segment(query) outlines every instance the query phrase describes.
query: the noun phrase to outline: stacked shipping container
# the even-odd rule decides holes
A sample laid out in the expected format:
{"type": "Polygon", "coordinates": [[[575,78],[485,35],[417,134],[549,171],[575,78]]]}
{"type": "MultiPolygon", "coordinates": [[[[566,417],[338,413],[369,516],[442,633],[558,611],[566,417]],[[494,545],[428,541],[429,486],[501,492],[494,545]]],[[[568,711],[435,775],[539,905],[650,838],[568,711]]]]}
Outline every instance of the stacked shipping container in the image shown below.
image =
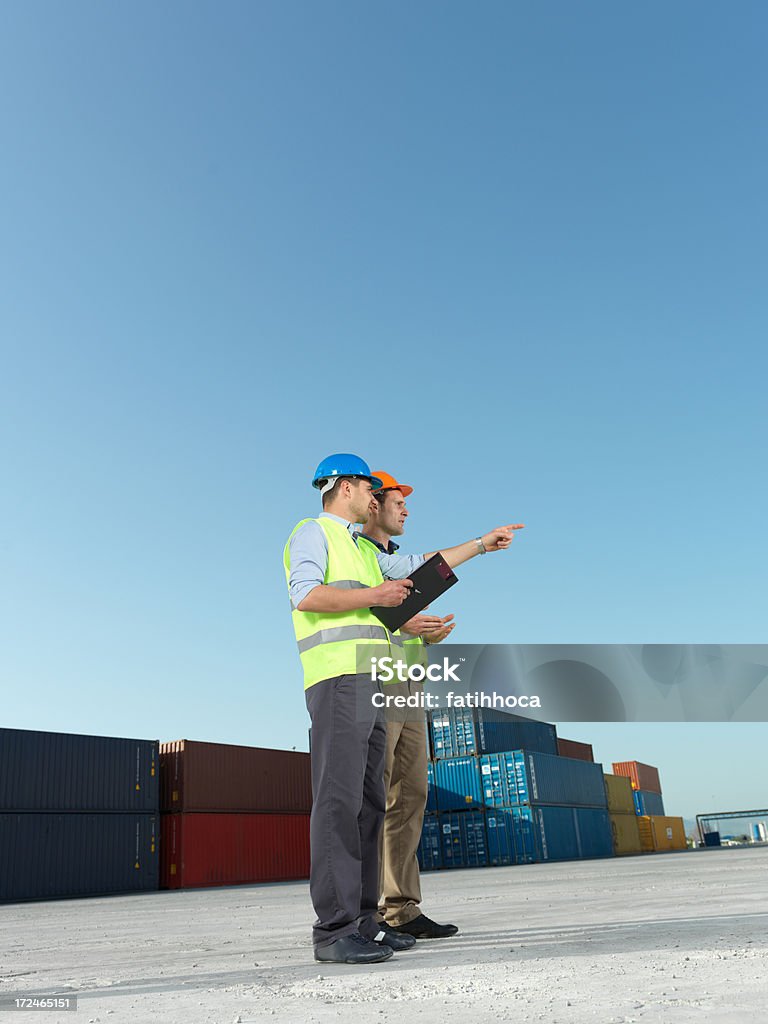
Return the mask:
{"type": "Polygon", "coordinates": [[[629,779],[620,775],[606,774],[604,778],[615,855],[619,856],[633,854],[638,854],[642,851],[637,816],[635,812],[631,783],[629,779]]]}
{"type": "Polygon", "coordinates": [[[159,804],[158,741],[63,734],[0,728],[0,902],[156,890],[159,878],[159,804]]]}
{"type": "Polygon", "coordinates": [[[557,752],[560,756],[589,761],[594,762],[594,755],[592,745],[559,737],[557,739],[557,752]]]}
{"type": "Polygon", "coordinates": [[[434,710],[428,717],[431,760],[428,767],[429,791],[419,859],[422,871],[445,867],[479,866],[629,854],[686,848],[682,819],[664,817],[658,769],[635,761],[614,763],[615,774],[603,774],[601,765],[594,763],[592,745],[558,738],[552,725],[484,709],[434,710]],[[518,741],[521,747],[504,747],[518,741]]]}
{"type": "Polygon", "coordinates": [[[643,852],[657,852],[686,849],[687,845],[684,826],[682,818],[674,818],[665,816],[660,779],[657,768],[637,761],[614,762],[613,768],[616,775],[611,778],[624,778],[632,796],[632,809],[636,815],[638,827],[638,842],[643,852]]]}
{"type": "Polygon", "coordinates": [[[463,867],[612,855],[612,845],[602,769],[586,757],[586,745],[579,745],[580,759],[559,756],[554,725],[481,709],[441,709],[430,714],[431,745],[436,759],[429,769],[430,788],[419,860],[424,871],[438,867],[463,867]]]}
{"type": "Polygon", "coordinates": [[[301,879],[309,876],[309,815],[312,803],[310,756],[305,753],[183,740],[160,745],[162,833],[161,887],[184,888],[301,879]]]}

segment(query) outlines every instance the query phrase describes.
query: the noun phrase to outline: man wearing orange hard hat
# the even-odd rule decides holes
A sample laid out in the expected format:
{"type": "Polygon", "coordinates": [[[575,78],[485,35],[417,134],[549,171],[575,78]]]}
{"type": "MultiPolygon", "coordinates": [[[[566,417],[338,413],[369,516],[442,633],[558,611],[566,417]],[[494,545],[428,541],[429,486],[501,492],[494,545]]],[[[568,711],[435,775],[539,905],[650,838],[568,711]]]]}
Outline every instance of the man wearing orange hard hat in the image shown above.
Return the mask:
{"type": "MultiPolygon", "coordinates": [[[[388,927],[421,939],[448,937],[459,932],[455,924],[438,924],[420,911],[421,893],[417,851],[420,840],[427,796],[427,748],[424,709],[409,709],[408,714],[388,715],[385,770],[386,810],[380,841],[380,916],[388,927]]],[[[408,511],[406,501],[414,489],[385,471],[376,470],[375,476],[383,485],[373,493],[367,521],[358,537],[375,547],[383,577],[402,578],[410,573],[418,556],[397,556],[398,546],[391,538],[403,534],[408,511]]],[[[408,664],[427,663],[425,644],[435,644],[446,638],[454,628],[453,615],[443,617],[421,614],[407,622],[409,633],[401,630],[408,664]]],[[[458,546],[440,550],[449,565],[454,567],[481,553],[502,550],[510,545],[516,525],[499,528],[458,546]]],[[[408,682],[398,684],[406,696],[423,687],[421,683],[408,682]]]]}

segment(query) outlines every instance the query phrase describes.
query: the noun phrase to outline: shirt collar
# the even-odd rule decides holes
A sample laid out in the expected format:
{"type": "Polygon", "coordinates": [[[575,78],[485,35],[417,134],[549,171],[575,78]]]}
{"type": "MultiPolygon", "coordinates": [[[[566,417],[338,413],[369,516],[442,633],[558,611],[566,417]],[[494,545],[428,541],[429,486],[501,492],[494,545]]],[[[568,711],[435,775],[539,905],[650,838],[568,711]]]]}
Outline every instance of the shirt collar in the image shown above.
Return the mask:
{"type": "Polygon", "coordinates": [[[353,537],[360,531],[361,523],[352,523],[342,517],[340,517],[331,513],[321,512],[319,518],[328,518],[346,527],[347,529],[353,537]]]}
{"type": "Polygon", "coordinates": [[[392,555],[398,550],[399,546],[393,541],[391,539],[386,547],[378,541],[361,531],[359,535],[366,539],[376,547],[380,552],[392,555]]]}

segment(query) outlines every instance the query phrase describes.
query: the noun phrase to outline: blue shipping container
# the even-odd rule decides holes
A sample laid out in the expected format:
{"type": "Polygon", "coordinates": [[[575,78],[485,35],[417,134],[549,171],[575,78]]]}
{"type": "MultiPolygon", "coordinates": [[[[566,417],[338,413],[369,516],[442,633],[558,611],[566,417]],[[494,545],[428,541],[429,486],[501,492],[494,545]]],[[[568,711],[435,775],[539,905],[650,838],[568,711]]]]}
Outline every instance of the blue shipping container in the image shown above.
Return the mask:
{"type": "Polygon", "coordinates": [[[513,750],[481,756],[480,763],[484,801],[487,806],[502,807],[520,804],[548,804],[564,806],[590,806],[606,808],[607,802],[602,765],[580,760],[522,750],[513,750]]]}
{"type": "Polygon", "coordinates": [[[462,811],[450,813],[439,813],[438,818],[441,832],[442,862],[444,868],[480,867],[488,864],[486,841],[485,814],[481,811],[462,811]]]}
{"type": "Polygon", "coordinates": [[[435,787],[437,807],[438,811],[466,810],[483,807],[483,796],[478,758],[473,756],[440,759],[435,764],[435,787]]]}
{"type": "Polygon", "coordinates": [[[613,842],[608,810],[597,808],[542,806],[530,807],[518,806],[487,811],[487,838],[489,864],[519,864],[552,860],[565,860],[613,856],[613,842]]]}
{"type": "Polygon", "coordinates": [[[159,883],[159,816],[143,814],[37,813],[0,813],[0,902],[85,896],[157,890],[159,883]]]}
{"type": "Polygon", "coordinates": [[[425,814],[423,824],[421,838],[417,853],[418,862],[421,871],[435,870],[442,867],[441,842],[441,832],[440,823],[437,815],[425,814]]]}
{"type": "Polygon", "coordinates": [[[651,791],[633,790],[633,796],[636,814],[639,816],[664,816],[665,814],[662,795],[651,791]]]}
{"type": "Polygon", "coordinates": [[[426,804],[425,809],[425,813],[433,813],[437,812],[437,805],[435,783],[435,775],[433,762],[427,762],[427,777],[428,787],[426,804]]]}
{"type": "Polygon", "coordinates": [[[157,813],[159,809],[159,765],[157,741],[9,729],[0,729],[0,811],[72,811],[157,813]]]}
{"type": "Polygon", "coordinates": [[[557,755],[557,740],[555,726],[495,710],[479,708],[453,708],[433,710],[429,713],[432,748],[435,759],[518,749],[525,749],[557,755]]]}

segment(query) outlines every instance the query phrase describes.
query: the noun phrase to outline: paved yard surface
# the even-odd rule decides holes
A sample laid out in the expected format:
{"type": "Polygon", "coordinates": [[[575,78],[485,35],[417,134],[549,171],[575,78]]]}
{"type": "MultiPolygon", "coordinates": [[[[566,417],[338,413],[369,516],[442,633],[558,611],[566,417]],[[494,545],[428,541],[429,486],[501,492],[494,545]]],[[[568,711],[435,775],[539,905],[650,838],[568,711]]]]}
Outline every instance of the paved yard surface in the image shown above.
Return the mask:
{"type": "Polygon", "coordinates": [[[364,968],[314,963],[309,940],[310,908],[306,883],[297,883],[0,906],[0,993],[26,995],[66,992],[79,996],[77,1012],[41,1011],[32,1015],[0,1011],[0,1019],[68,1024],[146,1022],[169,1024],[226,1024],[268,1021],[397,1023],[414,1016],[428,1024],[449,1021],[545,1022],[549,1024],[734,1022],[768,1020],[768,846],[517,867],[424,874],[424,911],[462,926],[460,936],[419,944],[385,964],[364,968]]]}

